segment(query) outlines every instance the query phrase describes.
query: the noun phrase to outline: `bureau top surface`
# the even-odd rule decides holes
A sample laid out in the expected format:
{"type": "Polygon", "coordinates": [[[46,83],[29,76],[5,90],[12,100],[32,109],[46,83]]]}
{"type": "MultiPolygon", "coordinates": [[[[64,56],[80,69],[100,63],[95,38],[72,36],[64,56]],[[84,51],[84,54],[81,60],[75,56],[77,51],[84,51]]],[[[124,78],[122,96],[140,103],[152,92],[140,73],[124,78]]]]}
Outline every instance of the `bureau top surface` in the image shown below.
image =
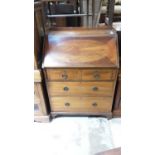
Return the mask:
{"type": "Polygon", "coordinates": [[[69,29],[65,29],[54,31],[49,32],[47,36],[45,37],[44,48],[44,56],[43,67],[46,68],[72,68],[76,67],[80,68],[87,67],[85,68],[98,67],[118,67],[118,61],[117,40],[117,36],[115,31],[111,29],[97,29],[71,28],[69,29]]]}

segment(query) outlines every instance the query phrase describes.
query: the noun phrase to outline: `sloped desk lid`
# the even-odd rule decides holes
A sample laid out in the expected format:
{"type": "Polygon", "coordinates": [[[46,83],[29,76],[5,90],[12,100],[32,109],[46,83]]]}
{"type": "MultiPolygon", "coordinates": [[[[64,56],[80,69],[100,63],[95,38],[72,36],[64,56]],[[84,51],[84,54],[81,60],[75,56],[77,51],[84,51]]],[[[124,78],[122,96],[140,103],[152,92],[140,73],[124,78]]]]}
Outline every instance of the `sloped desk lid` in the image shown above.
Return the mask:
{"type": "Polygon", "coordinates": [[[72,68],[76,67],[80,68],[83,67],[87,68],[94,67],[118,67],[118,61],[117,36],[116,32],[112,29],[93,29],[75,28],[72,28],[68,29],[64,29],[57,31],[53,31],[48,34],[45,38],[44,47],[44,53],[43,68],[72,68]]]}

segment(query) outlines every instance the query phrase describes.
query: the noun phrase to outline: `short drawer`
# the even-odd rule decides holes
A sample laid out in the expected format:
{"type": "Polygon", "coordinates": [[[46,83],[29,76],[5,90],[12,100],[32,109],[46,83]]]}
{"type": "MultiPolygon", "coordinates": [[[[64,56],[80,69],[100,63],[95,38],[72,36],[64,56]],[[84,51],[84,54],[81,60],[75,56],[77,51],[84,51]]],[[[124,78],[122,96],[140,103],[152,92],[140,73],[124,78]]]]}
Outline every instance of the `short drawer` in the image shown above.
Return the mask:
{"type": "Polygon", "coordinates": [[[82,70],[82,80],[96,80],[94,81],[103,80],[114,80],[116,78],[117,70],[113,69],[84,69],[86,70],[82,70]]]}
{"type": "Polygon", "coordinates": [[[77,80],[81,80],[81,71],[77,69],[46,69],[47,80],[50,80],[48,81],[53,80],[51,81],[56,80],[65,81],[72,80],[70,81],[74,80],[72,81],[77,80]]]}
{"type": "Polygon", "coordinates": [[[112,81],[109,81],[105,82],[47,82],[47,84],[49,96],[82,96],[112,96],[113,92],[113,88],[114,82],[112,81]]]}
{"type": "Polygon", "coordinates": [[[52,111],[57,112],[111,112],[112,104],[112,98],[110,97],[52,97],[51,99],[50,97],[51,108],[52,106],[52,111]]]}

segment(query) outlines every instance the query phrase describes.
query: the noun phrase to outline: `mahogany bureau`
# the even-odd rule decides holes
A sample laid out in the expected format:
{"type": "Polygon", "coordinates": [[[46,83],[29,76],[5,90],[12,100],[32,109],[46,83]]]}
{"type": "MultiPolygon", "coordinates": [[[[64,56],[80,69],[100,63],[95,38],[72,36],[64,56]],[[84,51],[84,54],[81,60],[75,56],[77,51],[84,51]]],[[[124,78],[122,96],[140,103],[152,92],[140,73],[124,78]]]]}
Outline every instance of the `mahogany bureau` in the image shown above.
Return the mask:
{"type": "Polygon", "coordinates": [[[65,28],[49,32],[45,38],[44,47],[44,58],[42,68],[43,66],[48,94],[51,108],[51,113],[53,117],[57,115],[101,115],[111,117],[112,112],[112,108],[113,98],[115,86],[119,64],[118,56],[117,43],[117,35],[115,31],[110,28],[106,27],[101,29],[75,28],[65,28]]]}

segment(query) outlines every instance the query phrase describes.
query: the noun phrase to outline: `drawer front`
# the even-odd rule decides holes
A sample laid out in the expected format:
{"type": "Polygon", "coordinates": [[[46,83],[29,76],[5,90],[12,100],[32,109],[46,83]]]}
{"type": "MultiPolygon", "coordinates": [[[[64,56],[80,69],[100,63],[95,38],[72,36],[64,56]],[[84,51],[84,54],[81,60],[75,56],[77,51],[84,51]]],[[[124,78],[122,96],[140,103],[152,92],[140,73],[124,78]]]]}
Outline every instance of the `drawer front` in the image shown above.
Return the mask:
{"type": "Polygon", "coordinates": [[[74,80],[72,81],[77,80],[81,80],[81,71],[77,69],[46,69],[46,74],[47,72],[46,76],[47,74],[47,78],[50,82],[50,80],[58,80],[63,81],[74,80]]]}
{"type": "Polygon", "coordinates": [[[110,97],[52,97],[54,98],[50,98],[51,108],[52,106],[52,111],[57,112],[110,112],[112,107],[112,98],[110,97]]]}
{"type": "Polygon", "coordinates": [[[113,92],[113,87],[114,83],[113,81],[107,82],[48,82],[47,84],[48,88],[49,96],[112,96],[113,92]]]}
{"type": "Polygon", "coordinates": [[[113,80],[117,77],[116,76],[117,71],[113,69],[86,69],[82,71],[82,80],[96,80],[94,81],[103,80],[113,80]]]}

